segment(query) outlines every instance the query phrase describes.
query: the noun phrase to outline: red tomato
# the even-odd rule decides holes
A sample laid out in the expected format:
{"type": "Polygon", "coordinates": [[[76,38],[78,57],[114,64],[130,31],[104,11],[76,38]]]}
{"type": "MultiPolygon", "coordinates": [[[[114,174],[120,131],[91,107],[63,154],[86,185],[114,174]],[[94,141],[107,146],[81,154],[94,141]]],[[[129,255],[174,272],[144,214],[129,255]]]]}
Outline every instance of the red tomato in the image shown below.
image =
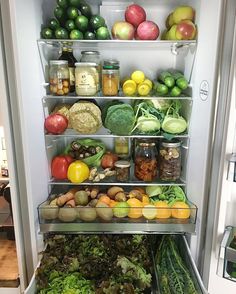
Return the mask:
{"type": "Polygon", "coordinates": [[[110,168],[114,168],[114,165],[117,160],[118,160],[118,156],[117,155],[110,152],[108,152],[104,154],[101,161],[101,165],[103,169],[110,168]]]}
{"type": "Polygon", "coordinates": [[[62,180],[67,179],[67,171],[69,166],[72,161],[73,163],[73,159],[71,156],[67,155],[61,155],[54,157],[51,163],[51,172],[52,176],[56,179],[58,179],[62,180]]]}

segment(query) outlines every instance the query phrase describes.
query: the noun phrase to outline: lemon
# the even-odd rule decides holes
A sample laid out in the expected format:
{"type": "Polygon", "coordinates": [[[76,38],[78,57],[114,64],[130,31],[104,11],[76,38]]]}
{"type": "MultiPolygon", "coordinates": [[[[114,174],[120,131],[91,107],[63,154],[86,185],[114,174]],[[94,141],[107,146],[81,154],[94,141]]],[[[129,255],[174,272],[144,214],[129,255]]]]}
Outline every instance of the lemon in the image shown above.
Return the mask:
{"type": "Polygon", "coordinates": [[[138,90],[138,94],[141,96],[146,96],[150,93],[151,89],[149,85],[146,83],[142,83],[138,85],[138,89],[136,90],[138,90]]]}
{"type": "Polygon", "coordinates": [[[157,209],[155,205],[145,205],[143,209],[142,208],[142,213],[145,218],[149,220],[151,220],[155,218],[156,218],[157,213],[157,209]]]}
{"type": "Polygon", "coordinates": [[[145,79],[145,75],[142,71],[136,70],[138,71],[134,71],[131,75],[131,79],[137,83],[138,84],[142,83],[142,81],[143,83],[145,79]]]}
{"type": "Polygon", "coordinates": [[[120,84],[122,88],[124,84],[127,80],[131,80],[129,76],[125,76],[121,81],[120,84]]]}
{"type": "Polygon", "coordinates": [[[153,84],[151,80],[146,78],[143,83],[147,83],[145,84],[150,85],[148,86],[152,89],[153,84]]]}
{"type": "Polygon", "coordinates": [[[135,94],[137,89],[137,87],[136,83],[132,80],[127,80],[123,85],[122,89],[125,96],[131,96],[135,94]]]}

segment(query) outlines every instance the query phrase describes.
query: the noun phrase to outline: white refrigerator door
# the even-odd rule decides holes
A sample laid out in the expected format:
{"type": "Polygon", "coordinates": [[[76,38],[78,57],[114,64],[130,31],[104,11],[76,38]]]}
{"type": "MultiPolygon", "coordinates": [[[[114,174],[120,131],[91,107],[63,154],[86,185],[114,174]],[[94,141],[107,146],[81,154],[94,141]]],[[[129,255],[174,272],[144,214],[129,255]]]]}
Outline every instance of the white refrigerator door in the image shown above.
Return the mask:
{"type": "Polygon", "coordinates": [[[236,94],[235,90],[236,84],[235,76],[236,38],[236,1],[227,1],[223,7],[223,13],[221,48],[222,54],[219,55],[218,90],[218,101],[216,111],[216,118],[214,130],[214,138],[212,146],[212,161],[210,179],[207,227],[206,232],[203,271],[204,282],[208,284],[209,294],[218,294],[223,293],[232,294],[236,293],[236,283],[222,278],[217,273],[217,266],[219,249],[225,227],[228,225],[236,226],[235,210],[236,206],[236,183],[227,180],[228,166],[228,159],[230,154],[236,152],[236,94]]]}

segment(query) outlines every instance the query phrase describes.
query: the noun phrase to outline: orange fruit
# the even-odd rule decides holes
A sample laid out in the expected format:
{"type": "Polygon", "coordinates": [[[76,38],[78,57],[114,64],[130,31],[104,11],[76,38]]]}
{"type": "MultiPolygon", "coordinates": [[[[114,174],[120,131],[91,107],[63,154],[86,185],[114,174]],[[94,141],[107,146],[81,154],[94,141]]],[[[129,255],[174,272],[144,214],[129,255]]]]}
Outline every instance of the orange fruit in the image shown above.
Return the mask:
{"type": "Polygon", "coordinates": [[[143,206],[142,202],[135,198],[132,198],[127,201],[128,205],[129,203],[130,209],[128,215],[128,217],[133,218],[137,218],[142,217],[142,210],[143,206]]]}
{"type": "Polygon", "coordinates": [[[157,213],[156,218],[165,219],[170,218],[171,216],[171,210],[168,205],[165,201],[157,201],[155,204],[155,205],[157,209],[157,213]]]}
{"type": "Polygon", "coordinates": [[[142,196],[142,201],[143,205],[146,205],[150,203],[150,201],[149,196],[145,195],[142,196]]]}
{"type": "Polygon", "coordinates": [[[102,195],[98,200],[98,202],[102,202],[108,205],[109,206],[110,205],[110,201],[111,201],[110,197],[106,196],[107,195],[102,195]]]}
{"type": "Polygon", "coordinates": [[[189,205],[184,202],[180,201],[174,203],[171,208],[172,217],[174,218],[181,219],[186,219],[190,217],[191,211],[189,205]]]}

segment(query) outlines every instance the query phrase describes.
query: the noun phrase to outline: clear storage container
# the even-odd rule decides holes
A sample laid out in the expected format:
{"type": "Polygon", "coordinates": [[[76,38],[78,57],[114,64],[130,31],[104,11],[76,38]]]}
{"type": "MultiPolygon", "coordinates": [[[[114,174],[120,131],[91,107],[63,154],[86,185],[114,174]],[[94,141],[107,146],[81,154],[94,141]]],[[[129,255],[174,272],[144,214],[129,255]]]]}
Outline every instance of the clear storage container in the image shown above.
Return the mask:
{"type": "Polygon", "coordinates": [[[99,76],[98,72],[97,65],[96,63],[89,63],[82,62],[74,64],[76,67],[75,72],[75,78],[76,94],[79,96],[93,96],[97,94],[99,81],[99,76]]]}
{"type": "Polygon", "coordinates": [[[102,76],[102,92],[104,96],[116,96],[118,95],[120,79],[119,68],[119,62],[116,60],[105,60],[103,65],[102,76]]]}
{"type": "Polygon", "coordinates": [[[68,94],[69,92],[70,85],[69,80],[69,74],[68,61],[64,60],[51,60],[50,63],[49,75],[50,89],[50,93],[53,95],[63,96],[68,94]]]}

